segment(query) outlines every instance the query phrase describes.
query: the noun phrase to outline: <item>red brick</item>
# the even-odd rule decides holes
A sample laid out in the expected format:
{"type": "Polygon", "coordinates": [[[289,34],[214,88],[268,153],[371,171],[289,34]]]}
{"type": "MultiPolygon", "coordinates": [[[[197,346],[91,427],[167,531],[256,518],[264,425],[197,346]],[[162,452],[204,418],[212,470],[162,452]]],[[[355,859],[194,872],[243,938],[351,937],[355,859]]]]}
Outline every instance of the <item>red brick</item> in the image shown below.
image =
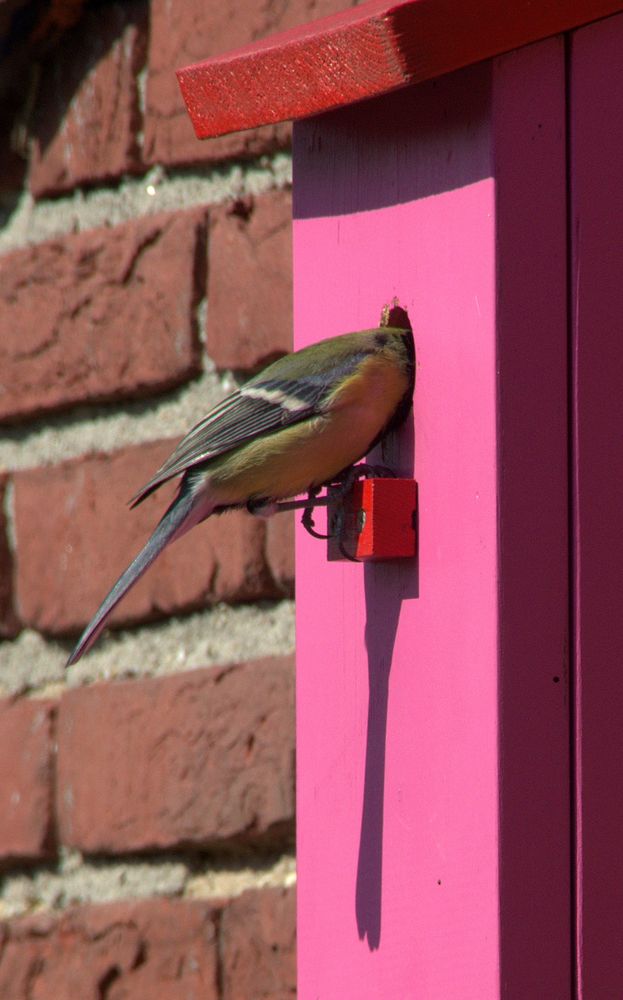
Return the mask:
{"type": "Polygon", "coordinates": [[[52,734],[54,703],[42,700],[14,701],[3,699],[0,703],[0,856],[4,859],[38,859],[50,854],[51,846],[53,760],[52,734]]]}
{"type": "Polygon", "coordinates": [[[290,597],[294,591],[295,567],[294,538],[294,532],[295,512],[283,512],[272,517],[268,520],[267,527],[266,550],[268,564],[273,578],[282,592],[290,597]]]}
{"type": "Polygon", "coordinates": [[[32,127],[33,139],[30,187],[36,197],[63,192],[79,185],[105,181],[139,170],[141,166],[137,137],[141,125],[137,76],[146,60],[146,7],[141,2],[111,4],[86,12],[78,25],[67,33],[42,65],[35,116],[32,127]]]}
{"type": "Polygon", "coordinates": [[[18,419],[82,402],[137,397],[180,384],[200,371],[200,351],[195,321],[196,306],[204,294],[205,210],[147,217],[110,229],[99,229],[51,241],[0,257],[0,366],[3,388],[0,398],[0,419],[18,419]]]}
{"type": "Polygon", "coordinates": [[[230,51],[256,39],[343,9],[348,4],[341,0],[292,0],[287,4],[274,0],[233,0],[227,4],[219,3],[206,4],[203,0],[187,0],[176,9],[176,17],[172,18],[167,0],[152,0],[144,138],[144,160],[149,163],[175,163],[212,162],[232,157],[255,156],[282,146],[289,140],[289,126],[277,125],[200,142],[196,139],[177,86],[175,68],[230,51]]]}
{"type": "Polygon", "coordinates": [[[0,475],[0,638],[8,638],[16,635],[19,630],[19,621],[15,610],[14,587],[14,573],[13,558],[9,541],[7,520],[5,512],[6,489],[8,477],[0,475]]]}
{"type": "Polygon", "coordinates": [[[285,191],[276,191],[246,202],[220,206],[211,213],[209,259],[207,349],[217,368],[255,369],[292,349],[292,307],[291,194],[285,191]]]}
{"type": "MultiPolygon", "coordinates": [[[[175,441],[163,441],[117,451],[111,455],[95,455],[57,465],[14,473],[14,489],[18,611],[22,621],[39,630],[56,635],[79,631],[86,623],[122,571],[147,540],[176,491],[176,483],[168,484],[131,511],[126,501],[146,482],[171,451],[175,441]]],[[[239,510],[211,518],[168,547],[110,616],[114,625],[134,623],[177,612],[193,610],[218,601],[245,601],[276,596],[277,591],[267,566],[264,552],[265,522],[239,510]]]]}
{"type": "Polygon", "coordinates": [[[214,911],[208,903],[161,899],[80,907],[70,910],[59,916],[45,915],[29,917],[3,924],[4,941],[0,949],[0,997],[14,1000],[162,1000],[220,1000],[217,984],[217,955],[214,911]]]}
{"type": "Polygon", "coordinates": [[[266,888],[261,890],[250,890],[228,904],[223,912],[220,928],[220,941],[223,969],[222,974],[223,1000],[290,1000],[296,996],[295,889],[266,888]]]}
{"type": "Polygon", "coordinates": [[[290,833],[294,810],[294,752],[293,667],[291,658],[278,658],[223,668],[199,670],[165,678],[103,683],[67,692],[59,702],[57,808],[61,843],[88,853],[117,853],[210,844],[234,838],[246,842],[290,833]]]}

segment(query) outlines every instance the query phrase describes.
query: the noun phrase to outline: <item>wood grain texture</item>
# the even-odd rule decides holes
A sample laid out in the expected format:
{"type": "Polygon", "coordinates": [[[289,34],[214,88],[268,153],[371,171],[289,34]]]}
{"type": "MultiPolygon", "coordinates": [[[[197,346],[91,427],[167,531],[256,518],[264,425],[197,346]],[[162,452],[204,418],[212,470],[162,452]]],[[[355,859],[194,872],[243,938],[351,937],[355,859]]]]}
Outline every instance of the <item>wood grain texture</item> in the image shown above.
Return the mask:
{"type": "Polygon", "coordinates": [[[177,72],[182,94],[198,138],[205,138],[276,122],[308,116],[389,91],[406,83],[423,81],[611,14],[623,6],[621,0],[549,0],[545,4],[526,0],[407,0],[393,4],[383,0],[372,0],[357,7],[262,40],[222,56],[187,66],[177,72]]]}
{"type": "Polygon", "coordinates": [[[297,727],[299,996],[301,1000],[422,996],[430,1000],[569,1000],[570,984],[568,693],[564,656],[567,633],[566,467],[564,71],[561,42],[555,40],[377,99],[373,116],[360,105],[295,125],[294,309],[296,346],[377,322],[382,305],[397,296],[414,326],[417,368],[413,418],[374,459],[418,480],[419,549],[416,561],[370,564],[327,563],[324,545],[300,532],[297,541],[297,727]]]}
{"type": "Polygon", "coordinates": [[[623,309],[623,188],[620,181],[623,173],[623,17],[619,16],[575,33],[571,47],[571,169],[573,265],[573,315],[575,460],[574,543],[577,700],[576,729],[578,956],[579,997],[583,1000],[606,1000],[623,995],[623,726],[623,533],[620,526],[623,501],[623,341],[621,336],[623,309]]]}

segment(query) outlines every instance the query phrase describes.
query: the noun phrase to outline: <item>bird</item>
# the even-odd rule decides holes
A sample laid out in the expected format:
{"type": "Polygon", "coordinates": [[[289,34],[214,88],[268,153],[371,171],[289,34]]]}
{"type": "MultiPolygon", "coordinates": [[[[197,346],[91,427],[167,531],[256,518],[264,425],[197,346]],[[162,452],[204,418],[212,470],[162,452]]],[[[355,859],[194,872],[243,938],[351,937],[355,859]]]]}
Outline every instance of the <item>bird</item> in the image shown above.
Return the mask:
{"type": "Polygon", "coordinates": [[[129,502],[133,508],[169,480],[182,476],[177,494],[145,545],[118,579],[82,633],[68,659],[67,666],[75,664],[94,644],[114,608],[170,542],[180,537],[208,517],[233,508],[246,507],[255,513],[279,510],[278,501],[308,493],[310,505],[320,488],[338,481],[392,429],[406,418],[412,402],[415,373],[415,354],[412,330],[384,325],[373,329],[337,335],[279,358],[217,404],[185,436],[165,462],[129,502]]]}

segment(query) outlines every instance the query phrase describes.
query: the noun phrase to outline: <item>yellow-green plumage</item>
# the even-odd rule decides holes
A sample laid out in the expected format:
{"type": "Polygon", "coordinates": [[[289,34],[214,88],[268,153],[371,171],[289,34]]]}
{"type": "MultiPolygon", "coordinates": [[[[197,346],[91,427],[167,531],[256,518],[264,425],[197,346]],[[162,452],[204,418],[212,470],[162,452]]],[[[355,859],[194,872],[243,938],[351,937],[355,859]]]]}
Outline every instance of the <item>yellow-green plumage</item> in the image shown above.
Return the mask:
{"type": "Polygon", "coordinates": [[[293,497],[328,483],[363,457],[389,427],[406,415],[412,395],[414,376],[414,351],[411,331],[385,327],[333,337],[280,359],[220,403],[195,426],[133,500],[134,505],[171,478],[183,475],[178,495],[164,515],[149,541],[112,588],[79,640],[68,661],[74,663],[95,641],[111,611],[167,544],[216,511],[260,501],[272,501],[293,497]]]}
{"type": "Polygon", "coordinates": [[[330,481],[364,455],[395,412],[410,387],[410,374],[407,366],[396,364],[397,337],[384,349],[367,355],[354,373],[338,384],[328,398],[321,412],[303,421],[241,445],[236,450],[206,462],[206,474],[220,506],[240,503],[240,498],[269,498],[275,500],[295,496],[330,481]]]}

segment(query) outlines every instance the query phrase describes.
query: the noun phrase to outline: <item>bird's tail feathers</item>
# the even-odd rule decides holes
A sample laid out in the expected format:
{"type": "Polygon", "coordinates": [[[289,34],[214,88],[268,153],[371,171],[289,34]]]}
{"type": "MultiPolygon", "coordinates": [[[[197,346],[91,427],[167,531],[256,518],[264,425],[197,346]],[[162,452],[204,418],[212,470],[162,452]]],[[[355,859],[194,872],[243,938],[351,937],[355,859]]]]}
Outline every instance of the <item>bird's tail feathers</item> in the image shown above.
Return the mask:
{"type": "Polygon", "coordinates": [[[122,574],[112,588],[85,629],[73,650],[67,662],[67,666],[76,663],[93,644],[104,627],[107,619],[113,610],[129,590],[143,575],[170,541],[184,534],[193,526],[211,513],[203,504],[197,502],[197,497],[188,490],[179,494],[166,511],[153,533],[143,548],[122,574]]]}

